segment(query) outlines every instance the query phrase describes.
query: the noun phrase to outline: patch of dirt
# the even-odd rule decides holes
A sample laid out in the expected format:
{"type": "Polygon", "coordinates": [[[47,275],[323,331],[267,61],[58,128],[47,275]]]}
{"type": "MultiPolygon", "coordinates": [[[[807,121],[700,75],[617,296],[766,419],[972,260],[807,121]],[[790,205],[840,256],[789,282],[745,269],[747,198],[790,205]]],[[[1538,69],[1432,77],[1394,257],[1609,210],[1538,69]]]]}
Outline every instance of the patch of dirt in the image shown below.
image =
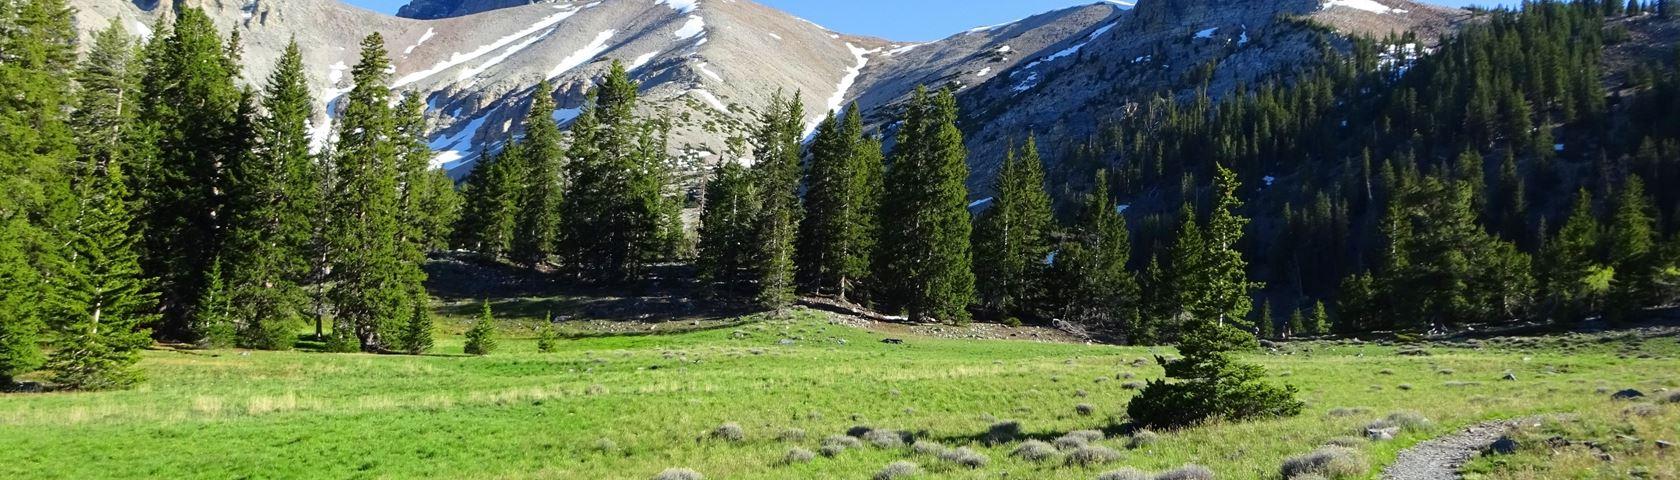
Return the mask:
{"type": "Polygon", "coordinates": [[[1523,417],[1525,418],[1486,422],[1473,425],[1457,433],[1425,441],[1400,452],[1395,462],[1383,470],[1382,480],[1453,480],[1461,478],[1460,468],[1518,425],[1529,424],[1542,421],[1542,417],[1523,417]]]}
{"type": "Polygon", "coordinates": [[[878,332],[890,336],[909,336],[954,339],[1017,340],[1059,343],[1092,343],[1085,339],[1065,331],[1049,327],[1024,325],[1017,327],[993,323],[973,323],[961,326],[942,324],[912,323],[900,317],[892,317],[869,311],[855,305],[819,298],[808,298],[800,302],[808,307],[829,313],[831,323],[878,332]]]}

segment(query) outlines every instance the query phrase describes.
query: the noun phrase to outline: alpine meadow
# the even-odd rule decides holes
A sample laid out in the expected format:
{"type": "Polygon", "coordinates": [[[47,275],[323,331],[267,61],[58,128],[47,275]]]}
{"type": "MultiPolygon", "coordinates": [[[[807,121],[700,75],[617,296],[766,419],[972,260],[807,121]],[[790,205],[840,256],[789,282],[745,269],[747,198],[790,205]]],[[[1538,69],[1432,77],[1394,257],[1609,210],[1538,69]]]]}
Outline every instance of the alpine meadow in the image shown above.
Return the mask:
{"type": "MultiPolygon", "coordinates": [[[[0,475],[10,479],[283,478],[1368,480],[1680,479],[1680,1],[1542,0],[1468,8],[1404,0],[1107,0],[912,43],[842,32],[750,0],[412,0],[389,16],[343,0],[0,0],[0,475]]],[[[906,5],[869,13],[880,16],[924,15],[929,5],[906,5]]],[[[940,14],[988,23],[976,10],[940,14]]]]}

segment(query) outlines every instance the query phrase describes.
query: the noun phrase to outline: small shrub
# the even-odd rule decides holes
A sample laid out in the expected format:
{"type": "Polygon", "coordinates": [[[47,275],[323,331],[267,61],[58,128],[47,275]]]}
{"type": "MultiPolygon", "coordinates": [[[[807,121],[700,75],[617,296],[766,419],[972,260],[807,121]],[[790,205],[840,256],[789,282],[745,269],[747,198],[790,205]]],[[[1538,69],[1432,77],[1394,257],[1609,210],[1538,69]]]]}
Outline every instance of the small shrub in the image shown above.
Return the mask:
{"type": "Polygon", "coordinates": [[[1358,451],[1346,447],[1326,446],[1309,453],[1288,458],[1283,463],[1280,469],[1282,476],[1286,479],[1297,479],[1310,475],[1315,475],[1330,479],[1354,478],[1363,475],[1370,470],[1366,461],[1358,451]]]}
{"type": "Polygon", "coordinates": [[[1179,427],[1191,425],[1213,417],[1236,422],[1264,418],[1297,416],[1306,405],[1296,398],[1297,390],[1293,386],[1268,383],[1264,367],[1244,363],[1232,357],[1232,353],[1256,348],[1256,341],[1252,335],[1233,326],[1200,320],[1187,323],[1178,348],[1185,358],[1165,362],[1165,370],[1172,381],[1151,381],[1127,406],[1127,415],[1140,425],[1151,427],[1179,427]]]}
{"type": "Polygon", "coordinates": [[[874,476],[874,480],[895,480],[909,477],[914,475],[919,472],[919,467],[914,463],[907,461],[895,461],[885,467],[874,476]]]}
{"type": "Polygon", "coordinates": [[[829,457],[831,458],[837,456],[848,448],[846,446],[838,444],[828,444],[820,447],[818,452],[825,457],[829,457]]]}
{"type": "Polygon", "coordinates": [[[823,439],[821,443],[824,446],[837,445],[843,448],[852,448],[861,446],[861,441],[855,437],[844,435],[833,435],[823,439]]]}
{"type": "Polygon", "coordinates": [[[1204,466],[1193,464],[1188,464],[1179,468],[1162,472],[1156,474],[1153,480],[1213,480],[1215,477],[1212,470],[1204,466]]]}
{"type": "Polygon", "coordinates": [[[967,447],[959,447],[959,448],[947,450],[938,455],[939,459],[969,468],[974,469],[982,468],[989,463],[989,459],[985,456],[967,447]]]}
{"type": "Polygon", "coordinates": [[[1082,437],[1064,435],[1053,440],[1052,442],[1055,447],[1059,449],[1066,450],[1074,449],[1088,445],[1089,441],[1082,437]]]}
{"type": "Polygon", "coordinates": [[[1658,400],[1659,403],[1668,404],[1680,404],[1680,390],[1669,392],[1658,400]]]}
{"type": "Polygon", "coordinates": [[[1103,473],[1098,476],[1096,480],[1151,480],[1151,476],[1144,472],[1133,468],[1121,468],[1121,469],[1103,473]]]}
{"type": "Polygon", "coordinates": [[[1331,417],[1345,417],[1370,414],[1370,410],[1363,407],[1337,407],[1332,409],[1327,413],[1331,417]]]}
{"type": "Polygon", "coordinates": [[[873,430],[873,428],[865,425],[857,425],[847,429],[846,435],[861,438],[873,430]]]}
{"type": "Polygon", "coordinates": [[[1626,406],[1622,412],[1624,416],[1641,417],[1649,417],[1659,415],[1660,409],[1657,405],[1649,403],[1638,403],[1626,406]]]}
{"type": "Polygon", "coordinates": [[[1404,391],[1410,391],[1414,389],[1413,385],[1404,383],[1396,386],[1397,389],[1404,391]]]}
{"type": "Polygon", "coordinates": [[[802,463],[806,463],[812,461],[815,455],[812,451],[796,447],[788,450],[784,456],[783,463],[787,464],[802,463]]]}
{"type": "Polygon", "coordinates": [[[1094,442],[1103,440],[1107,437],[1104,433],[1098,430],[1076,430],[1067,433],[1063,436],[1081,438],[1089,442],[1094,442]]]}
{"type": "Polygon", "coordinates": [[[1119,460],[1121,456],[1120,453],[1110,448],[1098,445],[1087,445],[1078,448],[1069,454],[1067,460],[1070,465],[1089,466],[1111,463],[1119,460]]]}
{"type": "Polygon", "coordinates": [[[1029,440],[1020,444],[1011,452],[1011,456],[1034,462],[1041,462],[1057,456],[1058,452],[1054,446],[1039,440],[1029,440]]]}
{"type": "Polygon", "coordinates": [[[729,422],[721,425],[714,429],[711,433],[712,438],[723,440],[729,442],[739,442],[745,440],[745,435],[744,431],[740,425],[734,422],[729,422]]]}
{"type": "Polygon", "coordinates": [[[1138,430],[1131,435],[1127,444],[1127,448],[1132,449],[1137,449],[1150,446],[1160,441],[1160,435],[1150,430],[1138,430]]]}
{"type": "Polygon", "coordinates": [[[1022,321],[1018,318],[1014,317],[1010,317],[1004,320],[1004,324],[1008,326],[1017,328],[1022,326],[1022,321]]]}
{"type": "Polygon", "coordinates": [[[880,448],[897,448],[903,446],[903,438],[898,432],[882,429],[877,429],[865,433],[861,438],[863,441],[880,448]]]}
{"type": "Polygon", "coordinates": [[[806,438],[806,433],[804,430],[797,428],[790,428],[782,430],[777,436],[777,440],[785,442],[797,442],[802,441],[806,438]]]}
{"type": "Polygon", "coordinates": [[[936,442],[925,440],[918,440],[910,447],[914,453],[924,455],[937,455],[945,451],[946,447],[936,442]]]}
{"type": "Polygon", "coordinates": [[[1076,413],[1081,416],[1091,416],[1094,412],[1094,406],[1087,404],[1077,404],[1075,408],[1076,413]]]}
{"type": "Polygon", "coordinates": [[[609,438],[599,438],[593,446],[594,450],[604,453],[609,453],[617,450],[618,448],[617,444],[609,438]]]}
{"type": "Polygon", "coordinates": [[[1140,390],[1146,386],[1143,382],[1132,381],[1122,383],[1122,389],[1129,390],[1140,390]]]}
{"type": "Polygon", "coordinates": [[[464,353],[471,355],[490,355],[497,347],[497,343],[494,337],[495,331],[494,319],[489,302],[485,300],[483,304],[482,311],[477,321],[465,334],[466,338],[464,353]]]}
{"type": "Polygon", "coordinates": [[[652,480],[702,480],[703,476],[697,472],[686,468],[669,468],[656,475],[652,480]]]}
{"type": "Polygon", "coordinates": [[[1366,430],[1381,430],[1389,428],[1398,428],[1400,431],[1409,432],[1420,430],[1429,426],[1431,422],[1427,418],[1416,412],[1396,412],[1383,419],[1371,423],[1367,425],[1366,430]]]}
{"type": "Polygon", "coordinates": [[[1004,421],[991,424],[983,437],[984,442],[990,445],[995,445],[1013,442],[1022,436],[1022,428],[1020,423],[1016,421],[1004,421]]]}

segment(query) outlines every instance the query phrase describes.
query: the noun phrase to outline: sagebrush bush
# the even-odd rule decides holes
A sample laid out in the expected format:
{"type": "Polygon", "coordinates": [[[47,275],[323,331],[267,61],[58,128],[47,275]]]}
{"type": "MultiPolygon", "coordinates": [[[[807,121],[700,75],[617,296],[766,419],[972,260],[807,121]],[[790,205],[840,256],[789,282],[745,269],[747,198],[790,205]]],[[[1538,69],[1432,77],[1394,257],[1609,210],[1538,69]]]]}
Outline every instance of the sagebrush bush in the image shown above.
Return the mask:
{"type": "Polygon", "coordinates": [[[1178,468],[1162,472],[1155,475],[1153,480],[1214,480],[1215,476],[1212,470],[1204,466],[1193,464],[1188,464],[1178,468]]]}
{"type": "Polygon", "coordinates": [[[1085,467],[1110,463],[1120,460],[1121,455],[1119,452],[1107,447],[1098,445],[1087,445],[1079,447],[1068,454],[1067,461],[1070,465],[1085,466],[1085,467]]]}
{"type": "Polygon", "coordinates": [[[1085,446],[1090,442],[1087,439],[1077,436],[1064,435],[1053,440],[1052,443],[1056,448],[1064,450],[1069,450],[1085,446]]]}
{"type": "Polygon", "coordinates": [[[1626,406],[1622,412],[1624,416],[1645,417],[1650,417],[1659,414],[1661,410],[1656,404],[1648,403],[1638,403],[1626,406]]]}
{"type": "Polygon", "coordinates": [[[832,435],[823,439],[821,444],[825,446],[833,445],[837,445],[843,448],[851,448],[861,446],[861,442],[858,438],[846,435],[832,435]]]}
{"type": "Polygon", "coordinates": [[[1152,480],[1150,475],[1140,470],[1129,467],[1102,473],[1098,476],[1096,480],[1152,480]]]}
{"type": "Polygon", "coordinates": [[[912,444],[911,449],[915,454],[930,455],[936,455],[946,450],[946,447],[939,443],[927,440],[918,440],[912,444]]]}
{"type": "Polygon", "coordinates": [[[1362,407],[1336,407],[1328,411],[1328,415],[1331,417],[1344,417],[1360,415],[1365,415],[1371,413],[1370,409],[1362,407]]]}
{"type": "Polygon", "coordinates": [[[1348,448],[1359,448],[1367,443],[1366,439],[1350,436],[1342,436],[1328,439],[1323,445],[1336,446],[1348,448]]]}
{"type": "Polygon", "coordinates": [[[1675,404],[1680,403],[1680,390],[1668,392],[1668,393],[1659,399],[1659,403],[1668,404],[1675,404]]]}
{"type": "Polygon", "coordinates": [[[874,480],[895,480],[909,477],[914,475],[919,472],[919,467],[914,463],[907,461],[895,461],[885,467],[874,476],[874,480]]]}
{"type": "Polygon", "coordinates": [[[1324,446],[1312,452],[1288,458],[1281,464],[1280,473],[1285,479],[1294,480],[1310,475],[1315,475],[1334,480],[1357,478],[1369,472],[1369,467],[1363,455],[1359,452],[1350,448],[1335,446],[1324,446]]]}
{"type": "Polygon", "coordinates": [[[1127,448],[1132,449],[1136,449],[1146,447],[1155,444],[1160,440],[1160,435],[1150,430],[1136,430],[1129,438],[1127,444],[1127,448]]]}
{"type": "Polygon", "coordinates": [[[742,427],[738,423],[732,422],[727,422],[715,428],[711,433],[712,437],[718,439],[730,442],[739,442],[745,440],[745,433],[742,427]]]}
{"type": "Polygon", "coordinates": [[[939,453],[938,458],[944,461],[974,469],[985,467],[989,462],[989,458],[982,454],[967,447],[959,447],[939,453]]]}
{"type": "Polygon", "coordinates": [[[877,429],[862,434],[861,440],[879,448],[895,448],[903,446],[903,439],[900,433],[891,430],[877,429]]]}
{"type": "Polygon", "coordinates": [[[784,455],[783,462],[788,464],[809,462],[813,460],[815,456],[814,452],[801,448],[796,447],[788,450],[784,455]]]}
{"type": "Polygon", "coordinates": [[[1075,411],[1078,415],[1083,416],[1089,416],[1093,414],[1095,410],[1094,406],[1090,404],[1082,404],[1084,403],[1075,405],[1075,411]]]}
{"type": "Polygon", "coordinates": [[[806,433],[804,430],[797,428],[787,428],[778,433],[777,439],[784,442],[795,442],[802,441],[806,438],[806,433]]]}
{"type": "Polygon", "coordinates": [[[684,468],[669,468],[656,475],[652,480],[703,480],[703,476],[696,471],[684,468]]]}
{"type": "Polygon", "coordinates": [[[618,447],[616,443],[610,439],[606,438],[600,438],[595,443],[593,447],[596,450],[603,453],[616,451],[618,447]]]}
{"type": "Polygon", "coordinates": [[[1045,442],[1037,440],[1028,440],[1020,444],[1011,452],[1011,456],[1034,462],[1040,462],[1055,457],[1058,453],[1057,449],[1053,446],[1045,442]]]}
{"type": "Polygon", "coordinates": [[[1392,413],[1383,419],[1372,422],[1366,426],[1366,431],[1392,428],[1396,428],[1403,432],[1414,432],[1428,427],[1431,422],[1424,416],[1416,412],[1404,411],[1392,413]]]}
{"type": "Polygon", "coordinates": [[[848,447],[838,444],[828,444],[820,446],[818,452],[825,457],[834,457],[845,451],[848,447]]]}

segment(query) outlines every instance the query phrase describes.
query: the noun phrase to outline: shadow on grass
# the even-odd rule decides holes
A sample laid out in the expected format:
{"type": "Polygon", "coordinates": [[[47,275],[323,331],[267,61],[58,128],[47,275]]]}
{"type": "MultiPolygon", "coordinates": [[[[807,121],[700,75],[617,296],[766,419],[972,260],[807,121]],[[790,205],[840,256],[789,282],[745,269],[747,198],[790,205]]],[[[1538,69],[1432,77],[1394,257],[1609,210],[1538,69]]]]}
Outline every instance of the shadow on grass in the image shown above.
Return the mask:
{"type": "Polygon", "coordinates": [[[488,299],[497,318],[512,318],[565,320],[590,320],[642,324],[656,324],[674,321],[700,320],[715,321],[752,314],[756,311],[737,304],[705,300],[698,292],[692,267],[687,265],[660,265],[651,267],[645,279],[612,284],[586,283],[562,274],[532,270],[472,254],[446,253],[434,257],[425,267],[429,278],[427,288],[432,295],[446,303],[437,313],[458,317],[473,317],[481,312],[481,301],[488,299]]]}

